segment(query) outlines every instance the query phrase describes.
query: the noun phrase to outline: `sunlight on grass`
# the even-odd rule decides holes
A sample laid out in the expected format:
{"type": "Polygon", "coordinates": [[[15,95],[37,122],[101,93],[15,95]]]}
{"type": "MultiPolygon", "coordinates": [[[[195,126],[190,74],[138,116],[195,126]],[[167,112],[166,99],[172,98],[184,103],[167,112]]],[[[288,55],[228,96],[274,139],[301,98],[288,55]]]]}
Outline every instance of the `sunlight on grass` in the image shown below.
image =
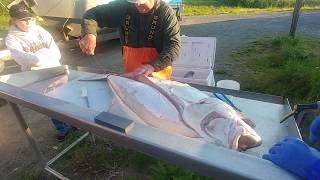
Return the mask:
{"type": "Polygon", "coordinates": [[[9,17],[4,15],[2,16],[0,16],[0,31],[6,31],[8,29],[9,21],[9,17]]]}
{"type": "MultiPolygon", "coordinates": [[[[294,9],[292,8],[278,8],[274,7],[266,8],[249,8],[237,7],[217,6],[200,6],[188,5],[184,5],[184,9],[183,14],[184,16],[203,15],[210,15],[229,14],[238,14],[255,13],[274,12],[288,11],[292,11],[294,9]]],[[[302,8],[304,9],[302,10],[320,10],[320,6],[306,6],[302,8]]]]}

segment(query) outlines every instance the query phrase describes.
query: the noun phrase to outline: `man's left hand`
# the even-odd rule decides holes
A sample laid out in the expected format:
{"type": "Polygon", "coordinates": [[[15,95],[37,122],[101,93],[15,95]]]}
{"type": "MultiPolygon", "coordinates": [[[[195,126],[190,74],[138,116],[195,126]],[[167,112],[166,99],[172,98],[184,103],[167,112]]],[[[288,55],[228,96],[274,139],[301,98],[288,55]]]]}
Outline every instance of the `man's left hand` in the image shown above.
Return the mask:
{"type": "Polygon", "coordinates": [[[149,64],[145,64],[143,65],[142,65],[136,69],[136,70],[131,73],[129,73],[125,74],[129,77],[135,77],[140,75],[144,75],[147,76],[154,72],[154,70],[155,70],[153,66],[149,64]]]}

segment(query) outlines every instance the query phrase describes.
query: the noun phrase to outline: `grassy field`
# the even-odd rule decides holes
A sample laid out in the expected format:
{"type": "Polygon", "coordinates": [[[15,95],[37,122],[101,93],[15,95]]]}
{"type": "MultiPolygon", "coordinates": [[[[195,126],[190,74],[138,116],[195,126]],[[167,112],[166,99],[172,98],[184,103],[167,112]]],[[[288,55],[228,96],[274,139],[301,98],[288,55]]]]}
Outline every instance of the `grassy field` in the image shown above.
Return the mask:
{"type": "Polygon", "coordinates": [[[278,95],[290,98],[294,103],[301,102],[310,102],[320,98],[319,92],[320,86],[320,53],[318,50],[320,47],[320,41],[315,41],[310,39],[299,37],[295,39],[292,39],[288,37],[278,37],[271,40],[259,41],[254,42],[247,47],[238,51],[234,55],[235,58],[242,63],[244,67],[250,67],[242,69],[247,69],[242,77],[242,83],[246,89],[253,91],[278,95]]]}
{"type": "MultiPolygon", "coordinates": [[[[240,68],[242,72],[240,79],[241,85],[244,90],[277,95],[289,98],[292,104],[315,102],[319,100],[320,96],[319,90],[320,88],[320,41],[312,39],[301,37],[294,39],[287,37],[277,37],[273,39],[264,40],[253,42],[247,47],[236,51],[233,55],[236,61],[240,62],[241,66],[240,68]]],[[[306,123],[302,129],[302,134],[305,139],[308,135],[308,129],[313,116],[311,115],[306,119],[306,123]]]]}
{"type": "MultiPolygon", "coordinates": [[[[236,7],[257,8],[262,8],[277,7],[281,8],[288,7],[293,7],[296,1],[297,0],[183,0],[184,5],[204,6],[221,6],[236,7]]],[[[320,2],[317,0],[304,0],[304,4],[307,6],[319,6],[320,2]]]]}
{"type": "MultiPolygon", "coordinates": [[[[288,11],[292,11],[296,0],[184,0],[184,11],[183,15],[187,16],[196,15],[208,15],[231,14],[237,14],[254,13],[273,12],[288,11]]],[[[308,0],[304,2],[303,10],[316,10],[320,9],[320,1],[316,0],[308,0]]]]}
{"type": "MultiPolygon", "coordinates": [[[[184,16],[205,15],[211,15],[230,14],[234,14],[239,15],[237,14],[257,13],[278,12],[291,11],[293,10],[293,7],[277,7],[257,8],[249,8],[237,6],[236,7],[222,6],[203,6],[185,5],[184,8],[185,6],[183,13],[184,16]]],[[[306,10],[320,10],[320,5],[318,6],[305,6],[301,9],[306,10]]]]}

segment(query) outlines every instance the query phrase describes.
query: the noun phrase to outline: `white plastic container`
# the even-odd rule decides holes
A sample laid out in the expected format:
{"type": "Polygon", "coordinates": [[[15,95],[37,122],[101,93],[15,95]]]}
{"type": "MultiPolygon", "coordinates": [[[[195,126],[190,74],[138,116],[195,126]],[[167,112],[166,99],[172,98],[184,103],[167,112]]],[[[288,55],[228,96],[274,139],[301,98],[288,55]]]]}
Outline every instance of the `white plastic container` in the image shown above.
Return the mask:
{"type": "Polygon", "coordinates": [[[240,83],[236,81],[232,80],[221,80],[217,82],[216,85],[218,87],[227,89],[240,90],[240,83]]]}
{"type": "Polygon", "coordinates": [[[216,42],[216,37],[186,37],[181,37],[182,41],[182,47],[181,52],[179,57],[173,64],[173,74],[171,79],[174,80],[187,83],[200,84],[202,85],[215,86],[214,76],[213,69],[215,60],[216,42]]]}

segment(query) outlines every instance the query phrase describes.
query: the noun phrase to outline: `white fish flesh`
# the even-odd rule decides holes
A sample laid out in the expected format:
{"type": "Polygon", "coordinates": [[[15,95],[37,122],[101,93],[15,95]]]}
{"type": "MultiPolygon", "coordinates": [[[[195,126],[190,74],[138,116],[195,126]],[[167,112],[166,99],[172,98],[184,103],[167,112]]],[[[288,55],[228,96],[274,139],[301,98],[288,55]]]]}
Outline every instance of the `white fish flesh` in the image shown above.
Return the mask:
{"type": "Polygon", "coordinates": [[[236,111],[230,106],[224,102],[192,87],[186,84],[168,80],[162,80],[150,77],[140,76],[135,80],[115,75],[108,75],[107,80],[110,87],[118,99],[129,109],[133,112],[146,123],[152,126],[193,138],[202,138],[207,141],[228,148],[238,150],[244,150],[261,144],[261,138],[243,119],[243,115],[236,111]]]}

